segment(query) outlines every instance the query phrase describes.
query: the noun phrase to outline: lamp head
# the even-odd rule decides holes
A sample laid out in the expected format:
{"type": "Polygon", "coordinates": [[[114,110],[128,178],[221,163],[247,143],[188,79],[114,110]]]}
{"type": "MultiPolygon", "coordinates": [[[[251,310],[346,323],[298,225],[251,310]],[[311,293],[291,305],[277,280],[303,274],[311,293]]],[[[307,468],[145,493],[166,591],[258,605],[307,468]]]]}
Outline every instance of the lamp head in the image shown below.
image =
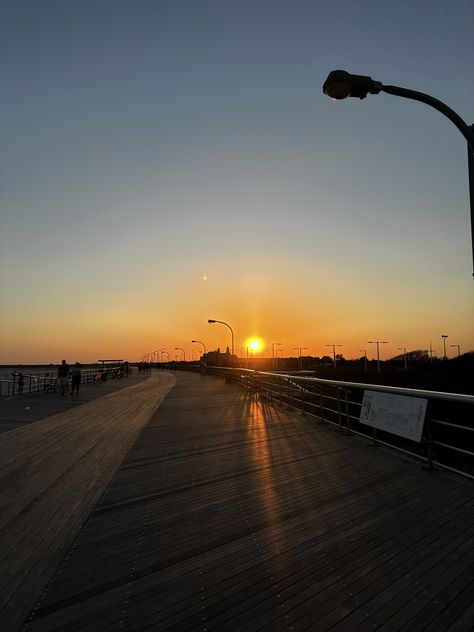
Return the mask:
{"type": "Polygon", "coordinates": [[[335,70],[330,72],[326,80],[323,85],[323,92],[332,99],[341,100],[350,96],[362,99],[366,97],[368,93],[374,94],[378,94],[382,88],[381,82],[374,81],[371,77],[351,74],[343,70],[335,70]]]}
{"type": "Polygon", "coordinates": [[[212,319],[209,319],[208,322],[210,324],[216,323],[216,320],[212,319]]]}

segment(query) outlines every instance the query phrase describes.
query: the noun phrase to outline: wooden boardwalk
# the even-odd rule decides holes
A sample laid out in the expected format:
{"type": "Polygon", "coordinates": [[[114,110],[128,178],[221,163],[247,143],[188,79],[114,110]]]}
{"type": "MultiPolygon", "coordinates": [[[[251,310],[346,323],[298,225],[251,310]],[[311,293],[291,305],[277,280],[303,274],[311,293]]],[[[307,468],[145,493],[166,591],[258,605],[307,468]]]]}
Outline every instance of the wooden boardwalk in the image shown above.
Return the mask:
{"type": "MultiPolygon", "coordinates": [[[[175,382],[174,376],[165,375],[148,380],[3,434],[0,443],[0,628],[4,632],[17,629],[29,612],[57,566],[64,556],[134,442],[139,433],[163,398],[175,382]]],[[[17,403],[21,409],[24,402],[18,398],[17,403]]]]}
{"type": "MultiPolygon", "coordinates": [[[[236,386],[211,377],[182,373],[160,407],[152,415],[68,551],[22,627],[27,632],[166,631],[234,631],[281,630],[419,632],[468,632],[474,629],[473,483],[448,473],[422,471],[419,464],[383,448],[370,448],[364,440],[336,432],[333,428],[246,396],[236,386]]],[[[70,494],[78,495],[84,483],[69,481],[70,494]]]]}

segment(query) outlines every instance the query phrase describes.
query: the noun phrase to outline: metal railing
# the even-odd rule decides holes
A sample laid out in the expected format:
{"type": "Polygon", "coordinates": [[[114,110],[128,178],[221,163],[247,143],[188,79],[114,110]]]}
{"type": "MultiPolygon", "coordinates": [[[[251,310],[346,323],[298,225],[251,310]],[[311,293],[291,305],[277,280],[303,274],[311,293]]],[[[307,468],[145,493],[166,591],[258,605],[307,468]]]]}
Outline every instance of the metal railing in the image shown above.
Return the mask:
{"type": "Polygon", "coordinates": [[[331,424],[340,432],[368,437],[373,445],[382,444],[401,451],[424,461],[427,469],[443,467],[474,479],[474,454],[473,450],[474,426],[474,396],[469,395],[340,381],[267,372],[259,372],[241,368],[207,367],[205,372],[223,377],[228,381],[238,382],[247,391],[285,407],[292,408],[317,419],[318,423],[331,424]],[[422,437],[419,443],[384,430],[377,429],[360,422],[362,404],[365,391],[427,399],[427,405],[422,437]]]}
{"type": "MultiPolygon", "coordinates": [[[[0,379],[0,396],[10,396],[34,393],[39,392],[55,392],[58,388],[56,374],[51,372],[27,373],[13,372],[10,379],[0,379]]],[[[116,379],[123,376],[123,367],[111,367],[105,369],[99,368],[83,369],[81,372],[81,384],[100,383],[112,379],[116,379]]]]}

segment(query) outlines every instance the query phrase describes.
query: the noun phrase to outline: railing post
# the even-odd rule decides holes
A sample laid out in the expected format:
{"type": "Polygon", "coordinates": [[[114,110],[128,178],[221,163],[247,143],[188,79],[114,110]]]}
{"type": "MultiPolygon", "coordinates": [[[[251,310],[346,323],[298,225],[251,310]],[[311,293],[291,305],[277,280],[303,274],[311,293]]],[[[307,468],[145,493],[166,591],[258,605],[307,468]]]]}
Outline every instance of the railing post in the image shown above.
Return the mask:
{"type": "Polygon", "coordinates": [[[337,415],[338,427],[338,431],[341,431],[341,420],[340,401],[340,387],[338,386],[336,387],[337,399],[337,415]]]}
{"type": "Polygon", "coordinates": [[[426,449],[426,455],[427,463],[421,468],[424,470],[430,471],[434,470],[433,461],[433,453],[432,449],[433,445],[432,438],[432,428],[431,419],[429,414],[427,414],[426,419],[425,425],[426,431],[425,443],[426,449]]]}
{"type": "Polygon", "coordinates": [[[372,430],[372,441],[369,445],[369,447],[377,447],[377,432],[375,427],[373,427],[372,430]]]}
{"type": "Polygon", "coordinates": [[[322,387],[320,383],[319,387],[320,405],[320,423],[323,423],[324,419],[324,411],[323,400],[322,387]]]}
{"type": "Polygon", "coordinates": [[[349,406],[348,391],[346,387],[344,390],[345,407],[346,425],[346,431],[349,436],[351,434],[350,427],[350,415],[349,406]]]}
{"type": "Polygon", "coordinates": [[[302,402],[302,406],[301,413],[304,417],[306,414],[306,393],[304,389],[304,387],[302,391],[301,390],[302,402]]]}

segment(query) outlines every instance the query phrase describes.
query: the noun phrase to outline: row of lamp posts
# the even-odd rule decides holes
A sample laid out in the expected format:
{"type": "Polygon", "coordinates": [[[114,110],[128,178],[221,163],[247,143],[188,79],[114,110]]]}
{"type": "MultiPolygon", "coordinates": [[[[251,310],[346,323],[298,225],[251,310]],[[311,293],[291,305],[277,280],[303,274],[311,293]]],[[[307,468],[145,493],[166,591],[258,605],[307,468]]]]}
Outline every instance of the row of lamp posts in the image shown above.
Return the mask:
{"type": "MultiPolygon", "coordinates": [[[[162,361],[162,354],[166,353],[169,361],[169,352],[165,348],[144,354],[143,359],[146,363],[150,356],[154,362],[155,354],[161,353],[160,361],[162,361]]],[[[232,355],[234,355],[234,332],[231,326],[227,323],[223,321],[213,319],[209,319],[207,323],[212,324],[219,323],[227,326],[231,332],[232,355]]],[[[380,345],[389,343],[386,341],[375,340],[377,341],[367,341],[368,344],[375,344],[377,352],[377,371],[380,372],[380,345]]],[[[309,349],[306,347],[295,347],[294,349],[298,351],[298,365],[300,369],[302,365],[302,351],[309,349]]],[[[333,351],[333,362],[335,368],[336,366],[336,347],[344,346],[340,344],[326,344],[327,347],[331,347],[333,351]]],[[[272,357],[273,369],[275,366],[275,347],[283,344],[279,342],[272,342],[272,357]]],[[[405,371],[408,367],[408,356],[406,347],[396,347],[404,352],[404,361],[405,371]]],[[[444,359],[447,359],[446,342],[448,335],[442,334],[444,349],[444,359]]],[[[205,356],[207,352],[206,345],[202,341],[193,339],[191,342],[201,344],[203,348],[203,353],[205,356]]],[[[367,373],[367,349],[360,349],[359,351],[364,353],[365,367],[367,373]]],[[[175,347],[175,350],[180,350],[183,354],[183,361],[186,361],[186,354],[184,349],[180,347],[175,347]]],[[[451,344],[450,347],[456,347],[458,352],[458,356],[460,356],[460,344],[451,344]]]]}

